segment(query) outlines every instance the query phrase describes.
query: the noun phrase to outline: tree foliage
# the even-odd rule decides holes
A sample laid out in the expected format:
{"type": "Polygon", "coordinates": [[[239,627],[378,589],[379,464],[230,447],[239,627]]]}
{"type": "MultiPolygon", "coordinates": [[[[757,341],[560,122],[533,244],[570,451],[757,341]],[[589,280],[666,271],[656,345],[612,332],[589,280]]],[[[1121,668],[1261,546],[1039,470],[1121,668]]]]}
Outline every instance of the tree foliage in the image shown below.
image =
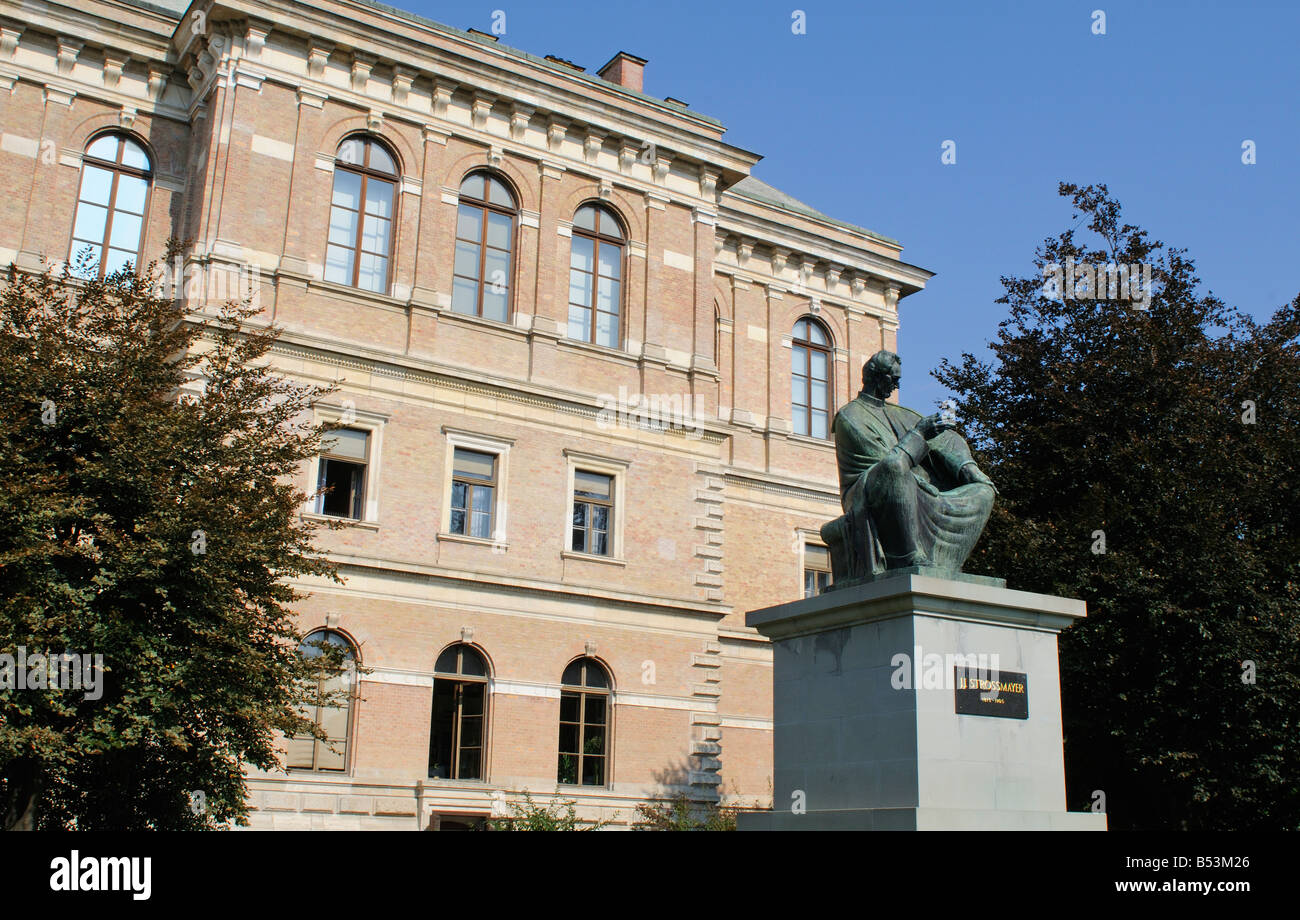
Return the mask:
{"type": "Polygon", "coordinates": [[[1300,296],[1262,324],[1201,289],[1192,259],[1122,220],[1120,206],[1104,186],[1060,185],[1060,194],[1073,202],[1075,227],[1045,241],[1035,254],[1036,276],[1002,278],[1009,316],[1000,324],[989,361],[965,353],[959,363],[945,361],[934,376],[953,391],[961,426],[1002,495],[968,569],[1007,578],[1010,587],[1086,599],[1089,617],[1059,638],[1068,790],[1071,808],[1087,808],[1103,792],[1113,828],[1298,828],[1300,817],[1300,452],[1300,296]],[[1155,284],[1147,310],[1112,297],[1045,297],[1043,268],[1070,260],[1083,263],[1149,263],[1155,284]]]}
{"type": "Polygon", "coordinates": [[[310,407],[323,391],[286,381],[265,366],[276,331],[248,329],[251,306],[231,303],[208,322],[190,321],[181,303],[156,295],[157,270],[84,282],[63,274],[22,274],[11,268],[0,301],[0,652],[101,654],[105,672],[101,698],[70,689],[0,689],[0,803],[7,827],[112,829],[212,827],[245,820],[244,766],[275,769],[277,731],[320,733],[298,712],[313,696],[315,668],[337,666],[327,654],[304,662],[290,608],[298,596],[287,581],[297,575],[333,576],[333,567],[314,553],[310,527],[298,517],[305,496],[293,483],[303,461],[317,453],[321,431],[311,420],[310,407]]]}
{"type": "Polygon", "coordinates": [[[735,831],[738,808],[714,802],[697,802],[690,800],[684,792],[679,792],[663,802],[652,802],[637,804],[639,819],[633,826],[634,830],[655,831],[735,831]]]}

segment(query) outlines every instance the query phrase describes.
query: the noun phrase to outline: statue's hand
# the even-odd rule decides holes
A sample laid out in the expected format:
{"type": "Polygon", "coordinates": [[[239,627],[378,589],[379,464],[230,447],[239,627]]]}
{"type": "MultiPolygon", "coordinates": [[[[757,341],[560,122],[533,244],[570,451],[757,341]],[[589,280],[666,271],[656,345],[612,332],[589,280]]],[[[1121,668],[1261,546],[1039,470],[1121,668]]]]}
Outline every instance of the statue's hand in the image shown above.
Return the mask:
{"type": "Polygon", "coordinates": [[[920,420],[915,427],[919,434],[927,441],[946,431],[951,430],[957,427],[954,421],[949,421],[940,413],[935,413],[920,420]]]}
{"type": "Polygon", "coordinates": [[[967,463],[960,471],[962,477],[966,483],[981,483],[986,484],[993,488],[996,494],[998,490],[990,478],[974,463],[967,463]]]}

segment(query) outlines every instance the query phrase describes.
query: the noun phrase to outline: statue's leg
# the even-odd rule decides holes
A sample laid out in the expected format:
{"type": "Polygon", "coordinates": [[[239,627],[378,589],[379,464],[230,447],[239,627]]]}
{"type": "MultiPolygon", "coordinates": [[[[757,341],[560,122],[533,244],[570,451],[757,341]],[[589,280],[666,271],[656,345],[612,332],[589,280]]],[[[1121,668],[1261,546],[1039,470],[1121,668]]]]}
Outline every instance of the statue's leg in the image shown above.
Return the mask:
{"type": "Polygon", "coordinates": [[[877,535],[887,557],[887,567],[891,569],[928,564],[929,560],[919,543],[917,483],[905,460],[895,455],[874,464],[866,475],[866,499],[877,531],[877,535]]]}

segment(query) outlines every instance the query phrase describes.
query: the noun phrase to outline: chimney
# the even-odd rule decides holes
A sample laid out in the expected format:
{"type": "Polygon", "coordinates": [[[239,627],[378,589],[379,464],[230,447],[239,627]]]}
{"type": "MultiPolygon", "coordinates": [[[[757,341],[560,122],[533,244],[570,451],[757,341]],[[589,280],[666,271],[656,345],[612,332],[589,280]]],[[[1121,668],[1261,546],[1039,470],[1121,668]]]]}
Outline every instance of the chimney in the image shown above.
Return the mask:
{"type": "Polygon", "coordinates": [[[605,80],[638,92],[643,92],[643,79],[646,60],[626,52],[620,51],[607,63],[599,69],[598,76],[605,80]]]}

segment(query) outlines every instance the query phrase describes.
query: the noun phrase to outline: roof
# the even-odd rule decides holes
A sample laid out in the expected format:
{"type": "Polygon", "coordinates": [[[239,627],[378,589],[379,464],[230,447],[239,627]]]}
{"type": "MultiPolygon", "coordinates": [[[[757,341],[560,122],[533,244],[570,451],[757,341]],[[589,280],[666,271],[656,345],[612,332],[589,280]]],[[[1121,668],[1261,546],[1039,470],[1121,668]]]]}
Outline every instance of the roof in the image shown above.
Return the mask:
{"type": "Polygon", "coordinates": [[[901,245],[897,240],[887,237],[865,228],[835,219],[776,188],[750,175],[729,188],[728,192],[773,206],[783,210],[820,220],[870,237],[880,241],[896,245],[901,245]]]}

